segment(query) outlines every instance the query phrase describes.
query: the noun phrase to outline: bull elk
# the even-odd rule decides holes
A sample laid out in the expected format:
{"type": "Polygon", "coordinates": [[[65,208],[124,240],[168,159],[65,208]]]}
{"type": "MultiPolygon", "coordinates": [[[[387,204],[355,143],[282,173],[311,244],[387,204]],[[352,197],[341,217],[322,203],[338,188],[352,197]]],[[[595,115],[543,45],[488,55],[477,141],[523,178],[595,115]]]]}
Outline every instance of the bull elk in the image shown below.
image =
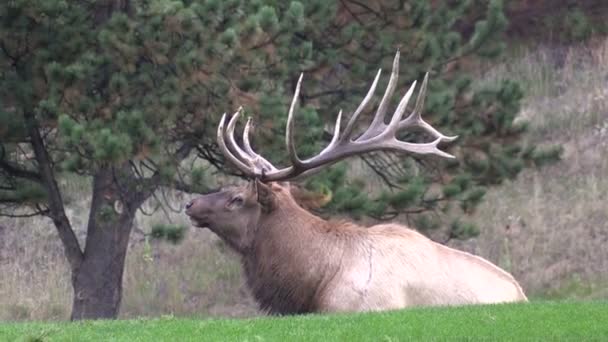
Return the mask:
{"type": "Polygon", "coordinates": [[[234,137],[235,125],[241,113],[240,108],[226,124],[226,114],[222,117],[217,130],[217,141],[224,157],[252,180],[246,185],[230,187],[197,198],[186,205],[186,212],[195,226],[209,228],[240,255],[248,287],[262,309],[271,314],[297,314],[301,313],[385,310],[415,306],[510,302],[527,300],[520,286],[511,275],[483,258],[436,243],[419,233],[398,224],[381,224],[366,228],[350,222],[325,220],[310,213],[299,206],[291,193],[288,181],[307,176],[346,157],[373,151],[386,150],[419,154],[432,154],[449,158],[454,157],[438,148],[439,143],[452,141],[456,138],[443,135],[423,120],[421,115],[428,79],[426,74],[412,113],[402,118],[415,87],[414,82],[399,103],[388,124],[383,120],[397,83],[399,56],[397,51],[387,89],[378,107],[371,125],[363,134],[353,138],[354,124],[371,100],[380,76],[379,70],[367,94],[346,125],[340,132],[342,113],[338,114],[333,137],[329,145],[316,156],[303,160],[297,156],[294,140],[294,113],[298,100],[302,76],[298,81],[288,114],[286,143],[291,166],[279,169],[253,150],[249,138],[251,119],[246,122],[240,147],[234,137]],[[398,140],[395,134],[400,130],[413,127],[423,130],[435,138],[431,143],[411,143],[398,140]]]}

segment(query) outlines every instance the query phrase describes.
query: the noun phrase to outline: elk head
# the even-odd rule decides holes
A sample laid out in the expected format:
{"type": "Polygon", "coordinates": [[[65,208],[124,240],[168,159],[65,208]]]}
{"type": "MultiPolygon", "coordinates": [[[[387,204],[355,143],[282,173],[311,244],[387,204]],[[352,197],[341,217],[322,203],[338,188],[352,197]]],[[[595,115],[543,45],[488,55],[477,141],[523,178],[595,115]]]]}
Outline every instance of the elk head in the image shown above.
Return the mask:
{"type": "Polygon", "coordinates": [[[412,84],[400,101],[389,122],[385,122],[388,105],[397,85],[400,52],[396,52],[388,85],[371,124],[363,134],[354,137],[355,123],[371,101],[381,74],[379,70],[366,96],[350,118],[344,130],[341,130],[342,110],[338,113],[333,137],[328,146],[317,155],[304,160],[300,159],[297,154],[294,141],[294,113],[297,105],[303,75],[300,75],[289,111],[286,132],[286,145],[291,165],[279,169],[253,150],[250,142],[251,118],[247,121],[243,133],[243,148],[237,144],[234,134],[236,124],[242,112],[242,108],[237,109],[226,125],[227,115],[223,114],[217,130],[217,142],[225,158],[252,180],[247,186],[231,187],[198,198],[188,204],[186,212],[197,226],[208,227],[238,250],[246,249],[260,217],[265,212],[269,212],[279,205],[275,196],[278,191],[289,192],[289,185],[285,183],[278,183],[308,176],[342,159],[355,155],[379,150],[403,152],[418,154],[432,154],[449,158],[453,156],[437,148],[440,143],[453,141],[457,137],[449,137],[440,133],[421,118],[421,114],[428,82],[428,72],[425,76],[413,110],[407,117],[403,118],[409,101],[415,89],[416,81],[412,84]],[[412,143],[398,140],[396,135],[399,131],[412,128],[421,129],[435,138],[431,143],[412,143]]]}
{"type": "Polygon", "coordinates": [[[279,184],[266,185],[254,179],[245,186],[232,186],[204,195],[193,200],[186,205],[186,212],[195,226],[210,229],[228,243],[231,247],[240,252],[244,252],[249,245],[261,214],[270,211],[275,204],[274,193],[279,184]]]}

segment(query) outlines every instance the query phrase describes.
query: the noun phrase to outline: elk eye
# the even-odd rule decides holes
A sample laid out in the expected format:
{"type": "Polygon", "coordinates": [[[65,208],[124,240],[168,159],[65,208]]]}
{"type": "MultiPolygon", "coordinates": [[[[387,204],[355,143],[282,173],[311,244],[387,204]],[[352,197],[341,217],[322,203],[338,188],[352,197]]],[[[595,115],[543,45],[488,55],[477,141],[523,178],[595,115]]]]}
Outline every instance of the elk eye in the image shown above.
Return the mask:
{"type": "Polygon", "coordinates": [[[240,196],[235,196],[229,201],[228,206],[229,207],[241,206],[244,202],[244,199],[240,196]]]}

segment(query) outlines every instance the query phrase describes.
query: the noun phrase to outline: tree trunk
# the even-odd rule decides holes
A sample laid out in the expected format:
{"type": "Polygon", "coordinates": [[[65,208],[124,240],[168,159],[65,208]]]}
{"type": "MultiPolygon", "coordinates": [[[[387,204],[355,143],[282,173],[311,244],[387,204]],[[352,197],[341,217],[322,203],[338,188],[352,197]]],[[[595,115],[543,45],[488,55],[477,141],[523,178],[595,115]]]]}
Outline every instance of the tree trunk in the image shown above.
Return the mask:
{"type": "Polygon", "coordinates": [[[135,193],[119,186],[113,170],[101,170],[93,178],[93,195],[87,231],[87,235],[83,261],[77,269],[73,270],[72,281],[74,294],[71,320],[83,319],[116,318],[119,312],[122,295],[122,281],[125,261],[133,220],[137,209],[143,200],[135,193]]]}
{"type": "Polygon", "coordinates": [[[83,319],[116,318],[119,311],[122,294],[122,282],[125,260],[132,223],[132,219],[125,218],[119,223],[111,223],[101,222],[89,223],[89,234],[94,234],[94,245],[87,244],[83,262],[77,271],[72,276],[74,293],[71,320],[83,319]]]}
{"type": "MultiPolygon", "coordinates": [[[[93,195],[88,224],[86,243],[82,262],[78,268],[72,268],[72,284],[74,292],[71,320],[85,319],[116,318],[118,314],[122,297],[122,281],[125,259],[128,247],[129,239],[136,211],[147,197],[142,190],[135,191],[136,181],[131,173],[127,164],[123,164],[120,168],[103,168],[94,175],[93,184],[93,195]],[[118,202],[122,208],[122,212],[116,212],[116,206],[118,202]]],[[[114,12],[121,11],[129,16],[133,9],[129,0],[111,0],[95,3],[94,14],[94,20],[97,26],[104,25],[114,12]]]]}

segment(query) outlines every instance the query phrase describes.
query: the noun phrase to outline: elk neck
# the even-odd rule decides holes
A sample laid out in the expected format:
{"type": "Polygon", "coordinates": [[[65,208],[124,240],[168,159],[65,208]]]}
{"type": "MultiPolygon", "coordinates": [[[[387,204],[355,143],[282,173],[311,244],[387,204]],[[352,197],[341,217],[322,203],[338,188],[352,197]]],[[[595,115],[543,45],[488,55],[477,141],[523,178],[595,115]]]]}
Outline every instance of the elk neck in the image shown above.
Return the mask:
{"type": "Polygon", "coordinates": [[[272,245],[277,251],[283,248],[292,248],[297,250],[306,251],[317,248],[319,244],[324,248],[333,247],[332,244],[337,244],[342,248],[342,239],[349,229],[345,231],[341,229],[337,229],[339,224],[335,222],[325,220],[311,213],[300,206],[291,194],[289,190],[283,188],[276,191],[275,207],[271,211],[262,213],[259,219],[253,244],[254,248],[261,248],[266,249],[272,245]]]}
{"type": "Polygon", "coordinates": [[[255,232],[250,250],[243,255],[243,263],[248,283],[261,308],[272,313],[289,314],[311,312],[316,309],[316,296],[339,269],[349,240],[345,238],[344,233],[332,228],[335,224],[313,215],[298,205],[287,189],[286,191],[276,191],[276,208],[261,215],[255,232]]]}

